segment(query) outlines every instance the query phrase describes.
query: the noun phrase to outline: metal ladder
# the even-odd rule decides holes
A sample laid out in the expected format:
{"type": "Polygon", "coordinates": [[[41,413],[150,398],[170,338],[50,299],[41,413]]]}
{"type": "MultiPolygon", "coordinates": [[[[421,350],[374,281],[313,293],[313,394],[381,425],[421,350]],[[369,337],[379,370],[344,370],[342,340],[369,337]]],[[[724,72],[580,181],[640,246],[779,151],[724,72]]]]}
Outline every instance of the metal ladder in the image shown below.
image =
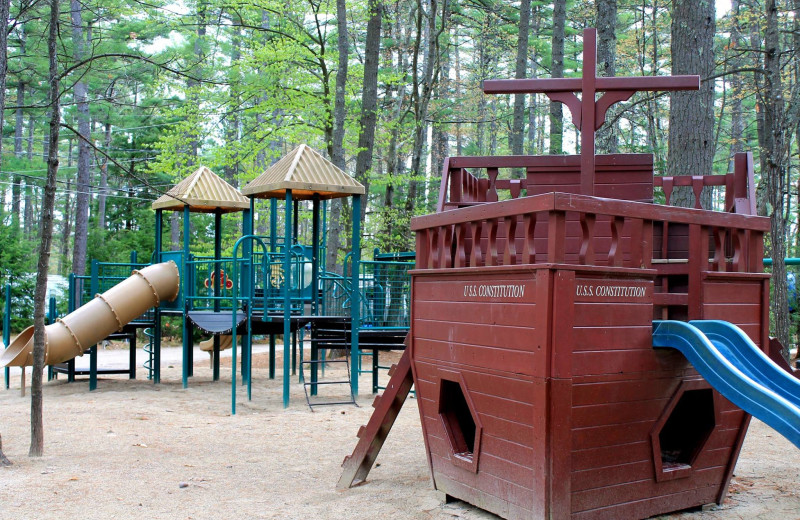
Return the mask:
{"type": "Polygon", "coordinates": [[[349,318],[338,320],[318,320],[311,323],[311,352],[310,359],[301,361],[301,376],[307,403],[312,410],[317,406],[325,406],[351,404],[358,407],[352,389],[352,374],[350,368],[350,346],[348,341],[350,324],[349,318]],[[337,399],[327,400],[319,398],[318,391],[321,386],[332,387],[346,385],[349,399],[337,399]],[[346,379],[340,379],[320,380],[320,372],[324,373],[324,368],[343,364],[346,371],[346,379]],[[343,359],[326,359],[318,354],[327,350],[342,350],[346,353],[343,359]],[[306,376],[305,369],[308,368],[310,373],[306,376]]]}

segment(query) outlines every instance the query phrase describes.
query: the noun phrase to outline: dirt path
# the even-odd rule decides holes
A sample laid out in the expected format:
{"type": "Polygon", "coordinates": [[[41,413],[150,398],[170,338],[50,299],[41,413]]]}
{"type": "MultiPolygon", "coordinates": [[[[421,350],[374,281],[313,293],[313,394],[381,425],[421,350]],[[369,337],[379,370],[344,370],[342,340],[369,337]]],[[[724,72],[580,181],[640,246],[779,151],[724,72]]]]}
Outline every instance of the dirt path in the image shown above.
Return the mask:
{"type": "MultiPolygon", "coordinates": [[[[253,399],[249,403],[243,390],[239,391],[238,415],[230,416],[230,369],[223,371],[223,382],[211,382],[207,361],[198,362],[190,388],[181,389],[179,366],[164,369],[162,385],[116,377],[101,380],[98,390],[89,394],[86,383],[68,384],[58,381],[45,385],[46,449],[42,459],[28,459],[29,425],[29,399],[19,397],[18,380],[11,391],[0,391],[0,425],[5,453],[16,463],[11,468],[0,468],[0,520],[81,518],[86,519],[130,518],[153,519],[365,519],[474,519],[495,517],[465,504],[443,504],[430,483],[415,400],[405,405],[367,484],[344,492],[335,490],[343,457],[352,451],[358,426],[366,423],[372,410],[370,395],[362,396],[361,407],[345,406],[322,408],[312,413],[305,405],[302,387],[293,383],[291,408],[282,409],[280,380],[269,382],[265,368],[255,368],[253,399]]],[[[673,515],[668,518],[737,519],[800,519],[800,452],[766,426],[754,421],[725,504],[715,511],[673,515]]],[[[368,389],[368,376],[362,376],[361,386],[368,389]]]]}

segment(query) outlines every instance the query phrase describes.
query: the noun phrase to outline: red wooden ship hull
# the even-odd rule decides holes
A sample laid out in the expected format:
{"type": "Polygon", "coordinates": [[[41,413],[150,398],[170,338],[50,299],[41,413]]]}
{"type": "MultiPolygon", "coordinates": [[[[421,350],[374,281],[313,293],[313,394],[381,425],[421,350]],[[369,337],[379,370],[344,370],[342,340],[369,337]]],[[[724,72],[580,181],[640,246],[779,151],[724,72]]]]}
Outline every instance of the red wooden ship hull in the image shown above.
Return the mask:
{"type": "Polygon", "coordinates": [[[738,406],[757,414],[800,448],[800,404],[798,383],[762,355],[769,347],[769,275],[763,273],[763,237],[770,220],[756,216],[752,155],[737,153],[733,174],[654,177],[652,156],[641,154],[595,156],[594,133],[604,122],[607,107],[629,98],[637,90],[697,90],[700,77],[596,78],[595,31],[584,31],[583,78],[485,81],[484,93],[542,93],[568,106],[581,135],[581,156],[453,157],[445,161],[437,213],[411,220],[416,236],[416,270],[412,272],[411,332],[408,347],[360,439],[338,485],[345,487],[365,479],[414,379],[433,485],[447,494],[508,518],[589,519],[640,518],[723,501],[751,418],[738,406]],[[695,208],[679,208],[668,205],[678,186],[694,194],[695,208]]]}
{"type": "MultiPolygon", "coordinates": [[[[530,194],[557,179],[562,190],[571,189],[563,169],[547,173],[532,166],[522,188],[528,196],[494,203],[483,202],[516,187],[492,179],[463,181],[470,174],[458,164],[471,159],[451,159],[444,175],[450,197],[442,204],[462,208],[417,218],[412,225],[417,234],[417,270],[412,273],[411,362],[430,467],[436,489],[507,518],[638,518],[723,501],[749,422],[749,416],[717,393],[677,350],[652,348],[653,319],[724,319],[741,327],[763,349],[768,343],[768,275],[762,274],[763,237],[769,221],[755,216],[662,206],[642,202],[642,182],[629,183],[630,176],[643,177],[627,157],[627,171],[607,175],[605,188],[625,201],[563,193],[530,194]]],[[[727,203],[735,207],[738,178],[749,176],[745,155],[736,174],[728,178],[727,203]]],[[[524,158],[484,159],[484,167],[505,167],[524,158]]],[[[695,187],[720,180],[698,177],[695,187]]],[[[652,172],[644,186],[652,198],[652,172]]],[[[667,185],[686,182],[667,178],[667,185]]]]}

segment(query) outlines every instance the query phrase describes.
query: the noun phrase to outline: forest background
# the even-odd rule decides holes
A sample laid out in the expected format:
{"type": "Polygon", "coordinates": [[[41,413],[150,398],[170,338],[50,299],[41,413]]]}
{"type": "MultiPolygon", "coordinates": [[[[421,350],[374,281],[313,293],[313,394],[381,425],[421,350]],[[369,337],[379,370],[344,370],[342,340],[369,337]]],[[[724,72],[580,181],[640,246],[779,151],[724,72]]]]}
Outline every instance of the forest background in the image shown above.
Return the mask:
{"type": "MultiPolygon", "coordinates": [[[[598,135],[598,152],[653,152],[658,175],[724,174],[731,169],[733,153],[752,150],[757,166],[759,212],[774,221],[766,251],[775,258],[774,333],[788,345],[789,326],[784,256],[800,256],[798,147],[800,0],[606,0],[590,1],[410,0],[186,0],[180,1],[59,0],[0,0],[0,22],[8,26],[0,45],[0,118],[3,124],[0,157],[0,284],[14,284],[14,329],[30,323],[37,254],[48,219],[52,216],[51,274],[86,273],[87,260],[128,261],[134,249],[141,261],[153,252],[154,216],[149,203],[202,164],[236,186],[244,185],[301,142],[311,145],[368,187],[362,216],[366,250],[413,251],[410,217],[432,211],[438,195],[443,159],[451,155],[556,154],[577,152],[578,135],[561,108],[541,95],[487,96],[481,92],[482,79],[580,76],[583,28],[598,27],[598,74],[622,76],[700,74],[700,93],[639,93],[615,109],[598,135]],[[48,167],[53,175],[54,202],[45,198],[48,167]]],[[[327,269],[336,271],[349,247],[350,211],[342,198],[329,208],[327,269]]],[[[209,216],[192,216],[193,253],[213,251],[209,216]]],[[[229,253],[238,234],[239,217],[234,214],[225,228],[224,246],[229,253]]],[[[177,213],[164,234],[175,249],[182,243],[177,213]]],[[[257,233],[268,233],[265,207],[258,203],[257,233]]],[[[675,199],[677,204],[693,205],[691,193],[675,199]]]]}

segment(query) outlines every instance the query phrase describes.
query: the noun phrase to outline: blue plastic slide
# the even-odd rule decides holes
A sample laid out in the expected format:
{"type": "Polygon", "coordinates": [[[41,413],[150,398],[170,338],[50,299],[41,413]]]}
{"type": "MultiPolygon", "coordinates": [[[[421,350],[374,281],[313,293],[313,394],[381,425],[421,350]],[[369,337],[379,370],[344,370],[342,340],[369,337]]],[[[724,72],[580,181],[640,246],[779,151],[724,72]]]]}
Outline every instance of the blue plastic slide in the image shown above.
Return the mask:
{"type": "Polygon", "coordinates": [[[745,333],[734,325],[723,321],[698,321],[686,322],[665,320],[653,322],[653,346],[678,349],[704,378],[725,397],[733,403],[770,426],[800,449],[800,381],[787,374],[764,355],[745,333]]]}

